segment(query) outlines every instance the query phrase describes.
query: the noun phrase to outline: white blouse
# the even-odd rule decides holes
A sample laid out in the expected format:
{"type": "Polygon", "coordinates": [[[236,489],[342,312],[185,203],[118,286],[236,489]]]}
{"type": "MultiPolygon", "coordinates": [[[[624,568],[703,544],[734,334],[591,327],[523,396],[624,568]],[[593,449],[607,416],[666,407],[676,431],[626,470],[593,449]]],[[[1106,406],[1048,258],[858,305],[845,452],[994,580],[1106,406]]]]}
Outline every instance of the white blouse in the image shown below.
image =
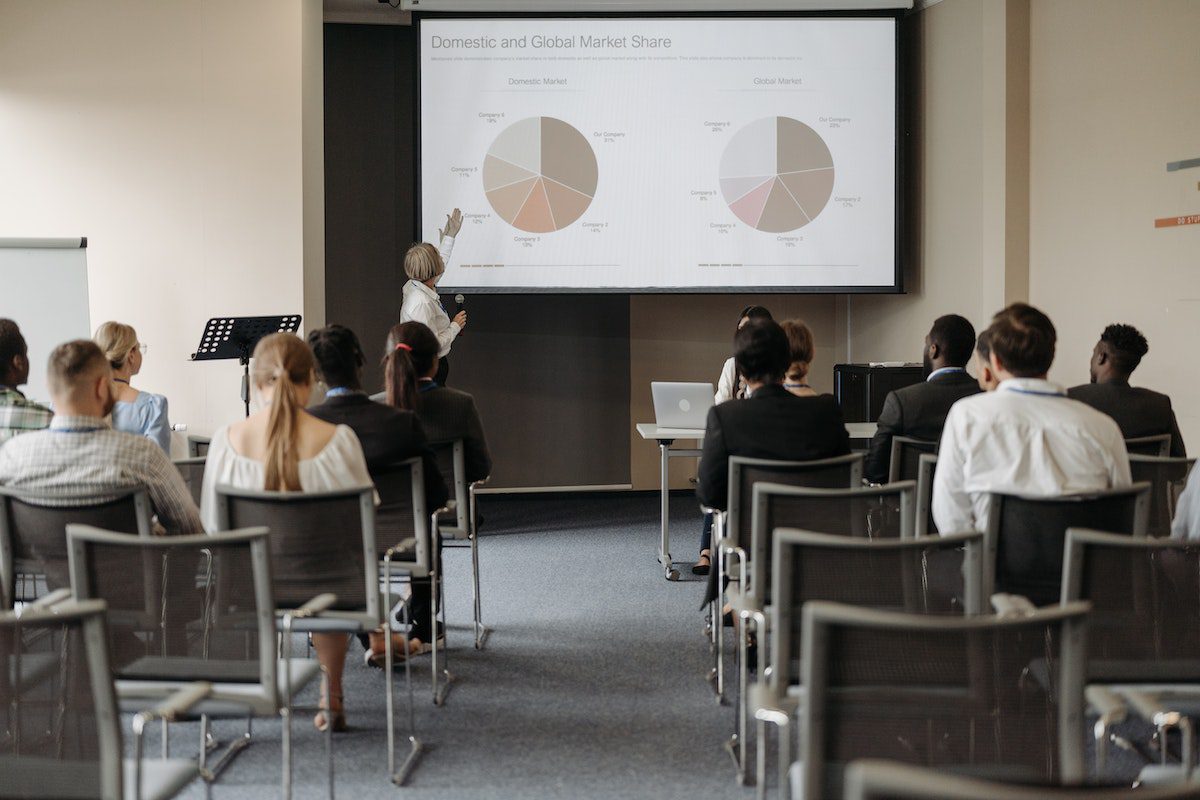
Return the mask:
{"type": "MultiPolygon", "coordinates": [[[[351,428],[345,425],[337,425],[335,434],[316,457],[299,461],[299,476],[302,490],[306,492],[332,491],[373,485],[359,440],[351,428]]],[[[222,484],[244,489],[264,489],[265,469],[263,463],[239,454],[231,447],[227,426],[220,429],[213,435],[207,455],[201,494],[201,518],[206,530],[212,532],[219,531],[216,498],[216,487],[222,484]]]]}
{"type": "MultiPolygon", "coordinates": [[[[415,321],[425,324],[435,335],[439,344],[438,357],[445,358],[449,353],[454,340],[461,330],[460,326],[451,319],[441,303],[438,293],[421,282],[410,280],[402,288],[402,303],[400,317],[401,322],[415,321]]],[[[454,244],[454,237],[447,236],[442,239],[439,249],[439,253],[444,265],[448,263],[454,244]]]]}

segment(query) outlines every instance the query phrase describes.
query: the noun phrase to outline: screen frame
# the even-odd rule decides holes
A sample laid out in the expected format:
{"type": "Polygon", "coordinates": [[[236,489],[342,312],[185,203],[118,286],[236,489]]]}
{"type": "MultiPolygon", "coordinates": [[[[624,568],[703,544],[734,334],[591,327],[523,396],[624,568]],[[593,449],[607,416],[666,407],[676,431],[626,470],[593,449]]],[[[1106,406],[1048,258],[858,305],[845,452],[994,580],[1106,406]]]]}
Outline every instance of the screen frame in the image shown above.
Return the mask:
{"type": "Polygon", "coordinates": [[[856,18],[892,19],[894,23],[894,187],[893,284],[878,286],[759,286],[749,285],[698,287],[587,287],[549,286],[545,287],[439,286],[436,291],[499,295],[540,294],[772,294],[791,295],[906,294],[901,231],[906,218],[904,187],[905,164],[903,143],[907,134],[904,124],[907,118],[906,98],[903,88],[905,81],[901,71],[904,61],[901,50],[903,21],[907,14],[903,9],[816,11],[779,12],[775,11],[748,11],[723,13],[718,16],[710,11],[686,12],[501,12],[485,13],[412,11],[413,60],[413,96],[415,100],[414,185],[414,230],[419,238],[423,229],[422,167],[421,24],[422,20],[563,19],[840,19],[856,18]]]}

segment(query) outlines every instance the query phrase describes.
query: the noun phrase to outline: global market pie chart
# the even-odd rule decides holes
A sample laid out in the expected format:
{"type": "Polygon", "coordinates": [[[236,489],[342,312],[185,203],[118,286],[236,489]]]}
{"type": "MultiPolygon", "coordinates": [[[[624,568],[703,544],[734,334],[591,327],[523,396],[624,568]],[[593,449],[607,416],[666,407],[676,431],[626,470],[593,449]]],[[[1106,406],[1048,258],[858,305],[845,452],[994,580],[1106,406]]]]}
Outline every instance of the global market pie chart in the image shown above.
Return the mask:
{"type": "Polygon", "coordinates": [[[497,135],[485,157],[482,174],[485,195],[498,216],[514,227],[530,233],[547,233],[563,229],[578,220],[589,207],[595,194],[598,180],[598,169],[595,154],[585,136],[563,120],[545,116],[521,119],[497,135]]]}
{"type": "Polygon", "coordinates": [[[763,232],[780,233],[794,231],[811,223],[822,211],[832,194],[835,172],[832,156],[827,145],[818,133],[806,124],[790,117],[774,116],[753,121],[742,128],[730,139],[721,158],[719,176],[723,198],[735,216],[745,224],[763,232]]]}

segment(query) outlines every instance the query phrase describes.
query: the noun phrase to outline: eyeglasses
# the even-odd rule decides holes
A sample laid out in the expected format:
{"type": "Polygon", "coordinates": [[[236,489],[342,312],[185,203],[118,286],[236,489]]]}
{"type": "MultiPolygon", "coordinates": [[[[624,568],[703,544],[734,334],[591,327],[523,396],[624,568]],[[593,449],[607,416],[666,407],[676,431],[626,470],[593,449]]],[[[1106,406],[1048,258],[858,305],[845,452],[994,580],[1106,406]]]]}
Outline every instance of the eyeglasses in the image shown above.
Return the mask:
{"type": "Polygon", "coordinates": [[[145,354],[149,348],[149,344],[139,343],[136,348],[140,353],[145,354]]]}

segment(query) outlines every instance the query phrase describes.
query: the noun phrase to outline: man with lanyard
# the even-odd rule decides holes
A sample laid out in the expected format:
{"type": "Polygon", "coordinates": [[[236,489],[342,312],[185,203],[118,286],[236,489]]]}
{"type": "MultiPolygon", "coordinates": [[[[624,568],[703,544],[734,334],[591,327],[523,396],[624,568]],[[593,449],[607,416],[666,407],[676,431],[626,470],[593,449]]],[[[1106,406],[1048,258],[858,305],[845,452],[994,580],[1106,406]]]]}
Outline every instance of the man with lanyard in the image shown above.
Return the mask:
{"type": "Polygon", "coordinates": [[[1130,467],[1122,433],[1110,417],[1066,396],[1064,389],[1046,379],[1055,354],[1056,330],[1046,314],[1024,303],[1014,303],[997,314],[984,335],[990,347],[989,366],[999,383],[996,390],[960,400],[950,409],[943,432],[933,490],[932,511],[939,533],[986,529],[990,493],[1053,496],[1092,492],[1131,485],[1130,467]]]}
{"type": "Polygon", "coordinates": [[[30,431],[41,430],[48,426],[53,415],[51,410],[26,398],[17,388],[26,383],[29,376],[29,366],[27,345],[16,323],[8,319],[0,319],[0,445],[17,435],[30,431]]]}
{"type": "Polygon", "coordinates": [[[923,359],[926,381],[888,393],[877,423],[877,431],[871,442],[864,470],[864,479],[870,484],[882,484],[888,481],[893,436],[903,436],[932,441],[940,440],[948,412],[957,401],[980,391],[976,381],[965,370],[975,347],[975,331],[970,322],[960,315],[952,314],[937,318],[925,340],[923,359]]]}
{"type": "Polygon", "coordinates": [[[48,386],[56,411],[47,429],[18,436],[0,448],[0,485],[54,494],[103,493],[108,490],[145,486],[160,528],[168,534],[204,533],[198,510],[180,474],[162,449],[145,437],[113,430],[106,419],[115,403],[111,388],[111,367],[98,346],[90,340],[76,340],[60,345],[52,352],[48,365],[48,386]]]}

